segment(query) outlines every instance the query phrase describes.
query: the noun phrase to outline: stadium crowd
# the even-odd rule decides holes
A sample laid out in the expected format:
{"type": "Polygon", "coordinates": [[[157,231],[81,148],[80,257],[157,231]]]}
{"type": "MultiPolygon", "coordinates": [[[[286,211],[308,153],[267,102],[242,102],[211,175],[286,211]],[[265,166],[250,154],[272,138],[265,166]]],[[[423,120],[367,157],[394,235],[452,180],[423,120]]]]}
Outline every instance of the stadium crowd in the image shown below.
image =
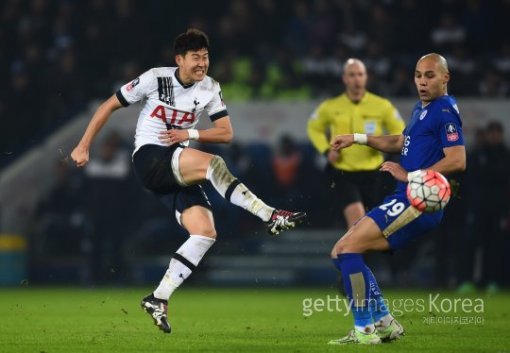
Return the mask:
{"type": "MultiPolygon", "coordinates": [[[[300,0],[296,1],[248,0],[188,2],[116,0],[5,0],[0,5],[0,73],[3,83],[0,105],[3,126],[0,132],[0,169],[84,109],[91,100],[106,96],[150,67],[171,65],[173,61],[171,38],[188,27],[201,28],[211,36],[211,76],[221,82],[223,93],[229,102],[261,99],[298,100],[317,99],[337,94],[341,89],[341,67],[348,57],[360,57],[368,66],[371,91],[389,97],[415,97],[412,75],[416,59],[425,49],[443,53],[448,60],[453,78],[450,91],[457,96],[506,97],[510,96],[510,42],[507,36],[507,19],[510,8],[510,1],[454,0],[380,0],[300,0]]],[[[503,249],[507,249],[510,226],[508,202],[501,202],[496,221],[486,207],[483,219],[476,219],[476,205],[494,205],[483,199],[485,184],[488,194],[509,198],[501,190],[508,190],[510,160],[503,142],[491,143],[499,127],[489,126],[480,133],[480,142],[471,154],[475,167],[464,176],[466,188],[472,195],[467,204],[455,199],[449,212],[457,212],[442,229],[461,229],[456,234],[469,235],[461,248],[451,245],[454,256],[448,258],[448,246],[436,245],[444,252],[436,252],[439,284],[447,285],[441,275],[452,273],[457,282],[508,285],[508,276],[501,273],[503,249]],[[461,266],[477,255],[473,249],[482,249],[484,266],[493,269],[494,278],[473,278],[473,272],[461,266]],[[485,177],[498,176],[499,180],[489,180],[474,187],[474,178],[488,160],[505,161],[495,173],[484,173],[485,177]],[[476,232],[488,225],[498,225],[490,233],[504,244],[500,248],[476,232]]],[[[56,171],[60,181],[40,206],[33,228],[36,240],[44,233],[57,238],[32,243],[33,262],[42,268],[51,251],[90,255],[90,272],[104,273],[105,266],[122,268],[122,257],[111,244],[152,212],[157,213],[151,203],[137,202],[138,209],[112,216],[130,220],[120,229],[111,229],[95,215],[92,204],[105,201],[112,190],[110,176],[89,171],[82,174],[58,164],[56,171]],[[108,238],[94,238],[94,231],[102,227],[108,238]],[[101,258],[114,258],[116,265],[102,263],[101,258]],[[79,241],[69,241],[68,234],[75,234],[79,241]]],[[[313,194],[307,187],[312,179],[321,184],[322,172],[316,164],[315,153],[310,147],[283,136],[281,143],[274,152],[267,146],[234,146],[219,151],[238,175],[259,194],[271,202],[274,197],[284,207],[292,208],[297,205],[311,211],[310,223],[337,228],[336,210],[319,209],[311,204],[329,205],[327,188],[313,194]]],[[[224,205],[219,232],[228,237],[256,225],[251,218],[224,205]]],[[[130,186],[132,175],[124,174],[120,187],[138,191],[138,185],[130,186]]],[[[110,208],[122,210],[127,201],[116,200],[120,203],[110,208]]],[[[105,165],[116,160],[111,154],[104,159],[105,165]]],[[[117,140],[110,148],[123,148],[117,140]]],[[[141,200],[146,196],[125,194],[141,200]]]]}
{"type": "MultiPolygon", "coordinates": [[[[28,147],[70,119],[92,99],[105,96],[150,67],[172,65],[173,58],[171,38],[188,26],[200,28],[210,34],[212,44],[211,57],[214,63],[211,75],[221,82],[224,95],[230,101],[253,99],[297,99],[318,98],[338,93],[342,64],[347,57],[359,57],[367,64],[371,80],[368,89],[384,96],[405,97],[414,95],[411,77],[415,60],[425,48],[443,53],[449,61],[453,77],[451,91],[460,96],[505,97],[509,95],[510,65],[510,43],[506,35],[507,15],[510,11],[510,2],[502,0],[487,2],[479,0],[386,1],[321,0],[317,1],[223,0],[197,3],[181,2],[177,5],[169,1],[99,0],[87,1],[7,0],[0,5],[0,75],[3,79],[3,93],[0,97],[0,115],[13,118],[5,119],[0,141],[2,150],[15,153],[22,147],[28,147]],[[180,15],[188,12],[192,17],[180,15]],[[155,19],[165,15],[165,20],[155,19]]],[[[4,153],[0,166],[16,156],[4,153]]]]}

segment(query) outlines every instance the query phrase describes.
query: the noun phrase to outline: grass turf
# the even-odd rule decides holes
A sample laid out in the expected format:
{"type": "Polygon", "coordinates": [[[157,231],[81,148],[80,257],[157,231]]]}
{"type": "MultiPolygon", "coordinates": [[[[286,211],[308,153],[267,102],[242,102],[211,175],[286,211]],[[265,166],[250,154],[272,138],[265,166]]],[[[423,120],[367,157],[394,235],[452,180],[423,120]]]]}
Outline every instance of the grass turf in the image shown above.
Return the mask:
{"type": "MultiPolygon", "coordinates": [[[[483,313],[464,313],[459,302],[456,313],[429,313],[429,292],[388,291],[386,296],[392,304],[398,303],[403,310],[404,298],[410,306],[399,320],[407,330],[406,336],[397,342],[370,347],[353,345],[345,346],[327,346],[328,340],[345,335],[352,326],[352,320],[342,312],[327,311],[327,298],[336,296],[335,290],[299,289],[223,289],[203,288],[181,289],[173,297],[168,310],[173,331],[170,335],[163,334],[152,323],[152,319],[139,308],[139,301],[149,291],[139,288],[113,288],[91,289],[69,288],[26,288],[0,290],[0,352],[72,353],[87,352],[286,352],[351,352],[363,350],[390,352],[510,352],[510,295],[502,294],[489,297],[479,296],[483,302],[483,313]],[[483,318],[483,324],[466,323],[446,324],[437,322],[442,316],[483,318]],[[316,310],[309,316],[303,316],[303,300],[313,298],[316,310]],[[436,323],[425,323],[424,317],[435,317],[436,323]]],[[[444,298],[443,310],[448,310],[453,293],[441,293],[435,303],[439,305],[444,298]]],[[[330,301],[330,308],[335,308],[336,303],[330,301]]]]}

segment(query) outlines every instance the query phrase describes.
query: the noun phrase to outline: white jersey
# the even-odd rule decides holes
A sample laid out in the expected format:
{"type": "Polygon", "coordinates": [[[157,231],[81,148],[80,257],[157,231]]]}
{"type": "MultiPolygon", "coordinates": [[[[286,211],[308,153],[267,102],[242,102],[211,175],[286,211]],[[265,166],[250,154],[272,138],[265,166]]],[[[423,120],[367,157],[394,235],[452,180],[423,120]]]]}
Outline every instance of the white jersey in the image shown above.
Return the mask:
{"type": "MultiPolygon", "coordinates": [[[[142,145],[150,144],[168,146],[159,140],[160,132],[174,128],[179,129],[191,129],[195,127],[201,115],[205,112],[213,121],[228,115],[227,110],[222,98],[220,86],[218,82],[207,75],[203,80],[189,85],[183,85],[177,77],[177,67],[162,67],[150,69],[137,78],[121,87],[115,94],[124,107],[144,99],[144,105],[140,113],[137,124],[135,136],[135,153],[142,145]]],[[[180,143],[187,146],[189,141],[180,143]]]]}

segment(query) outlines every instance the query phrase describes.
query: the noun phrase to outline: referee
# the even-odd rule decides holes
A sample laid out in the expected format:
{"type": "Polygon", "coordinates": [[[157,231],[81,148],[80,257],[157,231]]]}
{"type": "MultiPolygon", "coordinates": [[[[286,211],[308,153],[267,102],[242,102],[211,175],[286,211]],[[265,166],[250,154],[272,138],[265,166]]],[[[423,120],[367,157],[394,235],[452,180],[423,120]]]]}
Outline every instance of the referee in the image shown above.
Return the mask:
{"type": "Polygon", "coordinates": [[[326,171],[334,196],[343,212],[348,229],[359,219],[365,215],[365,207],[369,209],[376,205],[379,200],[381,182],[377,170],[384,160],[383,154],[365,145],[357,144],[347,149],[336,151],[330,149],[330,137],[345,134],[366,134],[370,135],[401,134],[404,128],[404,123],[395,107],[388,100],[366,91],[367,75],[364,63],[358,59],[351,58],[346,61],[343,68],[343,80],[346,90],[342,95],[323,101],[309,119],[307,127],[308,136],[316,149],[327,157],[328,163],[326,171]]]}

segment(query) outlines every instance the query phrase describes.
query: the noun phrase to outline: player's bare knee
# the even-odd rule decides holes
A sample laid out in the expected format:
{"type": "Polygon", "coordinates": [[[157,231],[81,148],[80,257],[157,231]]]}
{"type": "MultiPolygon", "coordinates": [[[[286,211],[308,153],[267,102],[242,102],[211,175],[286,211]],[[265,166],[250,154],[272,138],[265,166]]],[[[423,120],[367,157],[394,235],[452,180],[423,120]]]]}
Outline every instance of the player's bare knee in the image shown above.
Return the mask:
{"type": "Polygon", "coordinates": [[[331,251],[331,257],[334,259],[338,257],[338,254],[340,254],[340,250],[343,248],[343,244],[346,242],[349,237],[349,232],[348,232],[342,236],[334,245],[331,251]]]}
{"type": "Polygon", "coordinates": [[[337,245],[335,244],[332,249],[331,252],[330,256],[331,256],[332,259],[336,259],[338,256],[338,254],[336,248],[337,245]]]}
{"type": "Polygon", "coordinates": [[[333,247],[333,248],[331,251],[331,257],[333,258],[337,258],[337,256],[342,252],[340,252],[343,247],[342,243],[345,241],[342,239],[341,239],[337,241],[333,247]]]}
{"type": "Polygon", "coordinates": [[[211,238],[216,239],[217,235],[217,233],[214,227],[206,226],[201,226],[197,225],[197,226],[187,228],[186,230],[191,234],[201,235],[207,237],[211,238]]]}
{"type": "Polygon", "coordinates": [[[364,249],[356,242],[352,240],[353,239],[349,237],[345,237],[341,239],[335,244],[334,252],[335,250],[337,255],[348,253],[363,253],[365,249],[364,249]]]}
{"type": "Polygon", "coordinates": [[[215,239],[216,239],[217,235],[217,233],[215,229],[213,228],[204,228],[199,234],[201,235],[215,239]]]}
{"type": "Polygon", "coordinates": [[[343,254],[349,252],[346,250],[350,247],[348,247],[345,240],[341,240],[335,244],[335,250],[337,255],[343,254]]]}

